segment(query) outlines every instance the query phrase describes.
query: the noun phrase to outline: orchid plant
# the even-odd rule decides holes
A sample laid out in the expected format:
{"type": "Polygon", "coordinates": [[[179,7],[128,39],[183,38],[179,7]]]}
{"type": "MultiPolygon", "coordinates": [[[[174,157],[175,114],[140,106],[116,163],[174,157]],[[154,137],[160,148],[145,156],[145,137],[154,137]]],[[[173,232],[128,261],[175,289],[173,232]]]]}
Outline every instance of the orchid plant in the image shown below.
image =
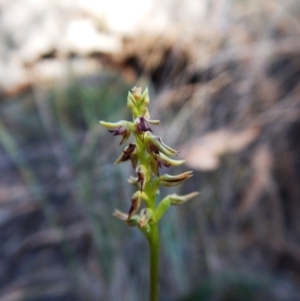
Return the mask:
{"type": "Polygon", "coordinates": [[[133,118],[133,122],[122,120],[115,123],[100,121],[100,124],[106,128],[115,136],[121,136],[121,140],[120,145],[124,144],[132,135],[135,141],[134,143],[130,143],[123,149],[122,153],[115,163],[118,164],[129,160],[136,174],[128,179],[129,183],[136,186],[137,190],[133,195],[131,199],[131,205],[127,214],[115,209],[114,215],[129,225],[136,227],[144,234],[148,241],[150,246],[150,301],[158,301],[158,296],[159,288],[158,284],[159,266],[159,232],[158,223],[171,205],[175,206],[183,204],[198,194],[196,191],[186,195],[170,194],[157,203],[157,198],[160,186],[172,187],[180,184],[192,176],[192,172],[188,171],[175,176],[167,174],[160,175],[160,171],[161,167],[165,167],[178,166],[184,163],[184,160],[177,160],[169,158],[178,155],[178,152],[164,143],[161,138],[153,134],[151,127],[160,124],[160,120],[151,120],[147,106],[150,101],[148,89],[145,89],[143,93],[141,88],[134,87],[128,94],[127,101],[127,106],[131,110],[133,118]],[[143,202],[145,207],[140,210],[143,202]]]}

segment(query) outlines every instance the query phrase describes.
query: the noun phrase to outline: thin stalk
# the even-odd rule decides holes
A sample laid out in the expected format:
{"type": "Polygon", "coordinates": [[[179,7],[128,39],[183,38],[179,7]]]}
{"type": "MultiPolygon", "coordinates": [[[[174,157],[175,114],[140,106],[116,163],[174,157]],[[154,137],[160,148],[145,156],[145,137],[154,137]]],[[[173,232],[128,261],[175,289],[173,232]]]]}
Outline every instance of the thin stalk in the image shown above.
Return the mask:
{"type": "Polygon", "coordinates": [[[150,252],[150,301],[158,301],[158,297],[159,287],[158,283],[159,275],[159,234],[158,225],[156,222],[155,224],[151,226],[151,233],[149,238],[150,252]]]}
{"type": "MultiPolygon", "coordinates": [[[[159,237],[158,224],[156,223],[151,226],[151,231],[147,237],[149,242],[150,252],[150,265],[149,269],[150,273],[150,292],[149,296],[151,301],[158,301],[158,286],[159,264],[159,237]]],[[[146,183],[145,188],[145,192],[150,196],[150,200],[148,206],[155,212],[155,191],[152,191],[151,187],[152,177],[151,172],[149,172],[151,179],[146,183]]],[[[144,145],[138,136],[136,140],[140,150],[140,163],[148,167],[149,163],[147,161],[147,155],[146,150],[144,145]]],[[[149,169],[150,171],[150,166],[149,169]]]]}
{"type": "MultiPolygon", "coordinates": [[[[151,231],[147,237],[149,242],[150,252],[150,264],[149,268],[150,276],[150,301],[158,301],[159,289],[158,281],[159,277],[159,234],[158,223],[154,223],[151,227],[151,231]]],[[[156,191],[151,190],[151,184],[153,180],[151,172],[149,172],[151,179],[146,183],[145,187],[145,191],[150,198],[148,205],[154,212],[156,205],[155,203],[156,195],[156,191]]],[[[148,167],[147,159],[147,155],[146,150],[144,145],[141,141],[139,137],[135,137],[140,150],[140,163],[148,167]]],[[[149,169],[150,171],[150,166],[149,169]]]]}

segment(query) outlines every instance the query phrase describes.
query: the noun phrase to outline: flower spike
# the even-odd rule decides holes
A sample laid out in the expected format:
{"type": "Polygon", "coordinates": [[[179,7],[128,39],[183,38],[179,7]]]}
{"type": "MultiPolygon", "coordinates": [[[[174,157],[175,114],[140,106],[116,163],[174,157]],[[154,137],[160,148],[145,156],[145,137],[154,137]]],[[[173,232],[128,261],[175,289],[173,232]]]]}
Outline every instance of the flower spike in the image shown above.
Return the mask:
{"type": "Polygon", "coordinates": [[[180,184],[192,176],[192,172],[188,171],[177,175],[159,174],[160,168],[165,167],[175,167],[184,163],[184,160],[176,160],[169,158],[178,155],[177,151],[164,143],[161,137],[154,135],[152,131],[155,125],[161,124],[159,120],[151,120],[147,106],[150,101],[148,89],[143,90],[139,87],[135,87],[127,94],[127,105],[132,114],[132,122],[123,120],[115,123],[100,121],[101,125],[103,126],[115,136],[121,136],[121,144],[128,140],[133,133],[132,138],[136,140],[129,143],[123,150],[121,154],[115,162],[115,164],[130,161],[132,166],[135,171],[135,175],[129,177],[128,182],[136,187],[131,199],[128,214],[116,209],[113,215],[125,222],[129,226],[137,227],[145,236],[150,243],[151,285],[151,300],[158,300],[158,278],[159,230],[158,223],[170,207],[183,204],[199,193],[195,192],[181,196],[176,194],[168,195],[157,202],[160,186],[172,187],[180,184]]]}

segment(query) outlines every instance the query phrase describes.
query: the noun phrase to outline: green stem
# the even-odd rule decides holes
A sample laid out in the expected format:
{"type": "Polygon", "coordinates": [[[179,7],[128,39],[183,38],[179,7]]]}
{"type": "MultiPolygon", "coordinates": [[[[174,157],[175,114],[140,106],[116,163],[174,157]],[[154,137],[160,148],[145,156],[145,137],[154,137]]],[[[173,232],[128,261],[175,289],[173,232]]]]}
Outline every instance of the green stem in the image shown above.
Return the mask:
{"type": "Polygon", "coordinates": [[[158,301],[158,295],[159,287],[158,283],[159,269],[159,234],[158,225],[156,222],[155,224],[151,226],[151,231],[149,239],[150,249],[150,301],[158,301]]]}
{"type": "MultiPolygon", "coordinates": [[[[146,235],[148,239],[150,248],[150,301],[158,301],[159,289],[158,281],[159,277],[159,234],[158,223],[156,222],[151,225],[150,233],[146,235]]],[[[149,196],[149,200],[147,203],[147,207],[152,209],[155,213],[156,203],[155,205],[157,187],[151,185],[153,182],[151,171],[151,169],[147,160],[147,153],[144,145],[138,136],[136,134],[136,142],[140,150],[139,155],[140,163],[148,168],[149,175],[150,179],[149,178],[144,188],[145,193],[149,196]]]]}

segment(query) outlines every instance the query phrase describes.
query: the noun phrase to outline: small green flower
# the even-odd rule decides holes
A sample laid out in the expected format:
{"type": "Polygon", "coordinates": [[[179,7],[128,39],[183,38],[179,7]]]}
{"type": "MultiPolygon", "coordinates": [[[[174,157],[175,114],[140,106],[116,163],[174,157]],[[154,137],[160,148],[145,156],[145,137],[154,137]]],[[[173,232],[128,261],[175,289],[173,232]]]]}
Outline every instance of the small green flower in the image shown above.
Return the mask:
{"type": "Polygon", "coordinates": [[[182,160],[177,160],[171,159],[166,156],[162,153],[157,153],[159,154],[154,154],[152,158],[151,157],[150,165],[152,172],[157,176],[159,176],[159,167],[160,169],[163,165],[165,167],[178,166],[184,163],[186,161],[182,160]]]}
{"type": "Polygon", "coordinates": [[[148,223],[154,222],[153,217],[154,219],[154,214],[152,210],[149,208],[144,208],[146,209],[142,209],[140,215],[139,224],[141,227],[145,227],[148,223]]]}
{"type": "Polygon", "coordinates": [[[119,158],[115,161],[115,164],[120,164],[118,163],[129,161],[130,159],[133,168],[137,168],[136,167],[138,160],[138,156],[136,150],[136,144],[134,144],[130,143],[123,151],[119,158]]]}
{"type": "Polygon", "coordinates": [[[120,145],[127,141],[127,140],[130,136],[131,132],[131,128],[130,125],[133,124],[127,121],[126,121],[121,120],[123,121],[121,121],[114,123],[110,123],[102,121],[100,121],[100,124],[107,128],[109,132],[113,133],[114,136],[121,135],[122,137],[122,141],[121,139],[120,145]]]}
{"type": "Polygon", "coordinates": [[[151,128],[150,128],[149,124],[156,125],[160,124],[160,121],[158,120],[151,120],[146,118],[142,116],[135,119],[134,124],[137,133],[140,134],[146,131],[150,131],[152,132],[151,128]]]}
{"type": "Polygon", "coordinates": [[[154,135],[148,132],[144,134],[144,142],[147,150],[150,155],[154,156],[160,153],[162,153],[167,156],[174,156],[178,154],[178,152],[165,144],[160,137],[154,135]]]}

